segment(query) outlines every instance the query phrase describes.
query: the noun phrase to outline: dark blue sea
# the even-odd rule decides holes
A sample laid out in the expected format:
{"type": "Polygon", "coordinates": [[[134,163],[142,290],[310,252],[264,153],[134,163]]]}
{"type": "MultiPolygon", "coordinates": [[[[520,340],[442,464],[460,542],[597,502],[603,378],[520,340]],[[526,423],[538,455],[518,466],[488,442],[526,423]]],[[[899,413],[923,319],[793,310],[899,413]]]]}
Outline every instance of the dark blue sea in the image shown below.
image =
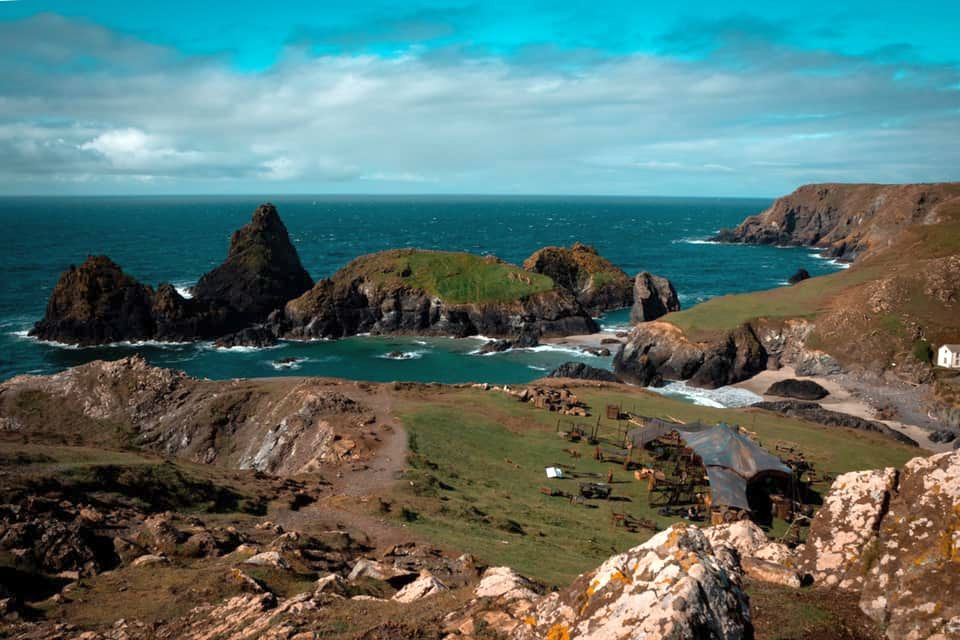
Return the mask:
{"type": "MultiPolygon", "coordinates": [[[[149,344],[87,348],[70,348],[37,342],[24,334],[42,316],[48,296],[62,270],[92,254],[107,254],[136,279],[155,285],[165,280],[185,289],[225,258],[231,232],[246,223],[255,207],[268,197],[158,197],[0,198],[0,380],[22,373],[50,373],[95,359],[116,359],[139,351],[152,363],[182,369],[192,375],[216,379],[284,375],[321,375],[380,381],[401,380],[459,382],[519,383],[529,381],[567,360],[581,360],[597,366],[609,366],[609,359],[589,356],[558,346],[484,356],[470,354],[482,343],[477,340],[360,337],[331,342],[287,343],[267,350],[216,350],[209,344],[157,345],[149,344]],[[294,368],[277,368],[275,360],[290,357],[301,359],[294,368]],[[402,361],[383,356],[398,350],[409,355],[402,361]]],[[[779,287],[801,266],[816,276],[838,268],[807,250],[704,243],[719,228],[732,226],[769,205],[769,200],[716,198],[396,196],[284,196],[273,198],[308,271],[315,280],[330,275],[357,255],[395,247],[415,247],[492,254],[518,264],[541,246],[586,242],[632,275],[644,269],[671,278],[685,308],[718,295],[779,287]]],[[[628,313],[615,312],[602,320],[607,326],[625,326],[628,313]]]]}

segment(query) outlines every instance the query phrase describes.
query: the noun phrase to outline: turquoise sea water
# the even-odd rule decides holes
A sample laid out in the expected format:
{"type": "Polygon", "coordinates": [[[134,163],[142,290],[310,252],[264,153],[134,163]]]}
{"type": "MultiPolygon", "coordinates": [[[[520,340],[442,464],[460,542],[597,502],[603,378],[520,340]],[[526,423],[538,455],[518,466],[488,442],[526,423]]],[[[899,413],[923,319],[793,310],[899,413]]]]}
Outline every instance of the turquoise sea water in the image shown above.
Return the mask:
{"type": "MultiPolygon", "coordinates": [[[[154,364],[180,368],[192,375],[217,379],[282,375],[322,375],[381,381],[397,380],[510,383],[527,382],[569,359],[609,368],[610,358],[598,358],[560,347],[541,347],[486,356],[471,354],[483,342],[476,340],[358,337],[338,341],[284,344],[267,350],[215,350],[209,343],[166,345],[141,344],[79,349],[47,344],[25,337],[26,330],[42,316],[47,299],[60,273],[69,265],[81,263],[88,254],[107,254],[140,281],[155,285],[165,280],[185,289],[225,257],[231,231],[246,223],[255,207],[267,197],[0,198],[0,266],[0,381],[18,373],[49,373],[95,359],[113,359],[140,352],[154,364]],[[280,367],[276,359],[297,358],[293,367],[280,367]],[[398,350],[406,355],[399,360],[384,357],[398,350]]],[[[518,264],[541,246],[587,242],[632,275],[643,269],[671,278],[685,307],[721,294],[779,287],[800,266],[817,275],[837,269],[808,250],[710,244],[703,241],[715,232],[767,207],[768,200],[599,197],[445,197],[284,196],[273,199],[312,278],[327,277],[357,255],[394,247],[415,247],[492,254],[518,264]]],[[[602,319],[606,326],[626,326],[627,313],[621,310],[602,319]]]]}

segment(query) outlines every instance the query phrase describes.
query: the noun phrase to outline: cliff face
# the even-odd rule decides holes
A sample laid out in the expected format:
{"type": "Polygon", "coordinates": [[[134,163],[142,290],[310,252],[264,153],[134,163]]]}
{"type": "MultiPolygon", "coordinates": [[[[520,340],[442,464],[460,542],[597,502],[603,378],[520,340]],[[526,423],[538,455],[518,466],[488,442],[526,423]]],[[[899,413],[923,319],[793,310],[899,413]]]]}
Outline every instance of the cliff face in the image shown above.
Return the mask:
{"type": "Polygon", "coordinates": [[[313,286],[313,282],[301,263],[297,252],[290,240],[287,230],[274,206],[268,203],[262,205],[254,212],[251,222],[233,233],[227,258],[222,264],[202,277],[194,289],[194,296],[197,300],[229,308],[240,324],[261,320],[272,311],[281,307],[288,301],[302,294],[313,286]]]}
{"type": "Polygon", "coordinates": [[[821,247],[827,256],[849,261],[886,248],[902,230],[917,224],[933,224],[939,221],[940,208],[946,203],[960,199],[960,183],[899,185],[851,184],[814,184],[802,186],[788,196],[777,199],[771,207],[758,215],[749,217],[734,229],[722,230],[715,239],[726,242],[821,247]]]}
{"type": "Polygon", "coordinates": [[[282,316],[274,318],[280,334],[293,338],[334,338],[365,333],[383,334],[394,333],[464,336],[479,334],[517,339],[526,344],[536,343],[537,338],[595,332],[597,326],[569,290],[557,287],[548,279],[531,280],[520,270],[495,259],[449,253],[395,250],[358,258],[330,279],[318,282],[311,290],[286,304],[282,316]]]}
{"type": "Polygon", "coordinates": [[[535,252],[523,264],[524,269],[550,277],[557,285],[572,292],[578,301],[586,310],[595,315],[611,310],[628,307],[633,303],[633,289],[631,280],[625,272],[598,254],[595,248],[577,242],[569,249],[562,247],[546,247],[535,252]]]}

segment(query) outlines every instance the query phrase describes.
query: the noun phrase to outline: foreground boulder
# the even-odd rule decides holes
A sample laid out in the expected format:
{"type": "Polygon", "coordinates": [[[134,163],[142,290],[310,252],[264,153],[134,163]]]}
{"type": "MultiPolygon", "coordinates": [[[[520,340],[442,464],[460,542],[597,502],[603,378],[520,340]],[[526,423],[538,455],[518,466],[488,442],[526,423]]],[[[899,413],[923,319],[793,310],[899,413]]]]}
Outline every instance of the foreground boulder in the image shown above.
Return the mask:
{"type": "Polygon", "coordinates": [[[802,400],[819,400],[830,394],[826,389],[814,381],[810,380],[786,379],[778,381],[773,384],[765,391],[765,395],[771,395],[802,400]]]}
{"type": "Polygon", "coordinates": [[[297,297],[312,287],[314,283],[301,263],[298,254],[274,205],[267,203],[258,207],[249,223],[233,233],[227,258],[221,265],[201,277],[193,291],[194,298],[227,307],[233,311],[237,323],[241,325],[263,319],[272,311],[283,306],[287,301],[297,297]]]}
{"type": "Polygon", "coordinates": [[[636,277],[634,283],[634,302],[631,311],[631,322],[637,324],[654,320],[668,313],[680,310],[680,304],[675,288],[668,279],[645,272],[641,272],[636,277]]]}
{"type": "Polygon", "coordinates": [[[539,603],[530,624],[520,628],[515,637],[527,639],[540,638],[615,639],[650,638],[707,638],[738,639],[752,637],[753,631],[747,597],[742,588],[737,557],[722,547],[715,551],[701,530],[693,526],[675,525],[633,549],[610,558],[592,573],[579,577],[570,588],[548,596],[539,603]]]}
{"type": "Polygon", "coordinates": [[[550,277],[556,284],[571,291],[582,306],[594,316],[609,310],[629,307],[633,302],[633,289],[629,276],[621,269],[598,254],[595,248],[577,242],[569,249],[562,247],[546,247],[537,251],[523,263],[523,269],[550,277]]]}
{"type": "Polygon", "coordinates": [[[807,541],[797,555],[798,568],[813,575],[815,585],[829,586],[860,593],[860,609],[885,628],[887,636],[892,639],[954,638],[960,636],[960,552],[960,452],[949,452],[926,458],[913,458],[901,472],[891,468],[847,473],[838,477],[812,523],[807,541]]]}

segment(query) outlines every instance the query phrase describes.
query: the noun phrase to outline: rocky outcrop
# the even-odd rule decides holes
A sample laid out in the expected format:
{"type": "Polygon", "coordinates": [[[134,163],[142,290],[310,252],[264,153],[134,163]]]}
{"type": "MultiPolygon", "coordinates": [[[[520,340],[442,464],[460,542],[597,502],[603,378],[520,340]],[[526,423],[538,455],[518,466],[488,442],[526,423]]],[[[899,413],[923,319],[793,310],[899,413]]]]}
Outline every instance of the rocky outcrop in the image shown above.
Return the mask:
{"type": "Polygon", "coordinates": [[[557,285],[571,291],[582,306],[594,316],[609,310],[629,307],[633,302],[633,290],[629,276],[621,269],[598,254],[595,248],[577,242],[571,248],[557,247],[545,247],[532,254],[523,264],[524,269],[550,277],[557,285]]]}
{"type": "Polygon", "coordinates": [[[796,284],[803,281],[808,279],[811,277],[808,271],[804,268],[800,268],[787,280],[790,285],[796,284]]]}
{"type": "Polygon", "coordinates": [[[819,400],[830,394],[824,387],[812,380],[802,380],[790,378],[778,381],[774,383],[765,391],[765,395],[770,395],[801,400],[819,400]]]}
{"type": "Polygon", "coordinates": [[[554,286],[549,279],[535,281],[521,270],[493,258],[469,257],[474,259],[459,274],[439,273],[441,266],[418,266],[417,260],[424,259],[440,264],[445,260],[464,259],[465,254],[450,254],[412,250],[395,250],[358,258],[332,277],[319,282],[309,291],[286,304],[283,313],[273,317],[278,334],[295,339],[338,338],[362,333],[434,335],[464,337],[479,334],[509,339],[525,346],[536,344],[539,338],[591,333],[597,331],[597,325],[568,289],[554,286]],[[475,293],[469,283],[460,290],[449,282],[455,278],[461,281],[484,277],[476,273],[480,269],[516,282],[517,297],[505,298],[475,293]]]}
{"type": "Polygon", "coordinates": [[[701,530],[691,526],[675,525],[633,549],[610,558],[594,571],[580,577],[568,589],[548,595],[538,604],[529,625],[520,626],[513,636],[524,640],[536,638],[624,639],[643,637],[658,638],[705,638],[730,639],[751,637],[753,632],[747,597],[741,586],[740,571],[736,556],[724,547],[713,549],[701,530]]]}
{"type": "Polygon", "coordinates": [[[62,274],[49,299],[44,317],[31,329],[30,334],[40,339],[72,344],[87,345],[151,339],[156,335],[156,325],[153,315],[153,291],[130,276],[106,256],[91,256],[79,267],[71,266],[62,274]]]}
{"type": "Polygon", "coordinates": [[[945,205],[960,198],[960,183],[883,185],[869,184],[813,184],[802,186],[789,195],[778,199],[764,212],[746,219],[734,229],[723,229],[714,240],[718,241],[789,246],[805,246],[821,248],[826,256],[849,261],[883,248],[902,230],[912,225],[936,223],[945,205]]]}
{"type": "Polygon", "coordinates": [[[908,462],[901,473],[896,491],[877,531],[878,545],[867,547],[861,557],[865,572],[860,607],[866,614],[885,627],[888,638],[913,639],[960,636],[960,582],[957,578],[960,571],[960,451],[926,458],[916,458],[908,462]]]}
{"type": "Polygon", "coordinates": [[[313,286],[313,281],[301,264],[298,254],[274,205],[266,203],[257,208],[250,223],[233,233],[227,258],[221,265],[201,277],[192,292],[196,300],[228,308],[239,326],[264,319],[272,311],[281,307],[288,301],[301,295],[313,286]]]}
{"type": "Polygon", "coordinates": [[[201,278],[195,289],[193,298],[185,299],[171,284],[163,283],[156,289],[138,282],[105,256],[91,256],[79,267],[72,266],[62,274],[49,300],[44,318],[30,332],[37,338],[70,344],[91,345],[144,340],[179,341],[214,338],[230,334],[226,345],[266,343],[263,332],[251,333],[244,331],[249,324],[265,320],[269,313],[310,288],[313,284],[302,265],[274,206],[266,203],[256,210],[250,223],[234,233],[227,261],[201,278]]]}
{"type": "Polygon", "coordinates": [[[909,446],[919,446],[915,440],[881,422],[870,420],[847,414],[826,409],[817,403],[793,400],[753,403],[752,407],[774,412],[781,415],[800,418],[825,426],[835,426],[874,432],[882,434],[909,446]]]}
{"type": "Polygon", "coordinates": [[[570,378],[596,381],[611,382],[620,382],[619,378],[609,370],[602,369],[579,362],[566,362],[561,365],[549,373],[547,377],[556,378],[570,378]]]}
{"type": "Polygon", "coordinates": [[[58,441],[69,436],[72,443],[121,448],[134,447],[194,461],[286,475],[314,471],[323,466],[368,460],[376,446],[375,414],[356,397],[364,396],[357,384],[317,379],[279,379],[267,381],[213,381],[190,378],[181,372],[149,366],[139,355],[111,362],[96,361],[50,376],[19,376],[0,384],[0,420],[13,432],[29,433],[31,438],[58,441]],[[50,415],[61,416],[53,422],[45,417],[50,415]]]}
{"type": "Polygon", "coordinates": [[[960,634],[960,583],[956,580],[960,556],[960,451],[909,460],[901,472],[891,468],[842,474],[835,482],[811,526],[807,541],[797,556],[799,568],[813,575],[815,583],[860,593],[860,609],[885,628],[887,637],[893,639],[951,638],[960,634]]]}
{"type": "Polygon", "coordinates": [[[639,325],[632,331],[626,344],[619,350],[614,359],[614,372],[623,379],[644,386],[659,385],[668,380],[688,380],[691,385],[711,389],[745,380],[766,368],[768,359],[767,353],[749,324],[742,325],[719,340],[708,343],[695,343],[688,340],[679,328],[664,322],[653,322],[639,325]]]}
{"type": "Polygon", "coordinates": [[[636,277],[634,283],[634,300],[630,318],[632,323],[637,324],[654,320],[668,313],[680,310],[680,304],[675,288],[668,279],[645,272],[641,272],[636,277]]]}

